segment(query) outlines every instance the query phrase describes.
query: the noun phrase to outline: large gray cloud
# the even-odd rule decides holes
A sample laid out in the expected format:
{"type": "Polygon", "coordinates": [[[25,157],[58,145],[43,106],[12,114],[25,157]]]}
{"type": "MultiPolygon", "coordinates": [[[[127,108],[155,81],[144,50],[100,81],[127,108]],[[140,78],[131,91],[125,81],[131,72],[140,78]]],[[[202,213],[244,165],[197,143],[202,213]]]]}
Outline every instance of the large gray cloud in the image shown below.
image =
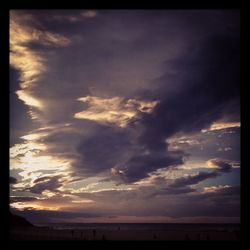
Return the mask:
{"type": "MultiPolygon", "coordinates": [[[[227,13],[215,12],[214,15],[221,21],[218,30],[214,30],[206,20],[202,18],[200,14],[195,12],[185,14],[183,18],[179,17],[179,12],[170,14],[166,16],[161,11],[160,18],[150,12],[146,12],[136,17],[132,13],[122,12],[121,21],[128,15],[132,18],[138,19],[139,24],[137,28],[141,33],[133,39],[126,42],[118,39],[118,34],[114,37],[104,35],[104,30],[110,30],[109,26],[99,26],[98,20],[93,20],[91,25],[100,31],[94,34],[89,30],[85,30],[88,34],[87,39],[97,39],[101,34],[104,44],[100,47],[99,43],[94,42],[90,50],[96,53],[87,54],[89,62],[86,69],[77,69],[85,66],[79,63],[85,52],[77,46],[71,47],[64,51],[60,52],[60,58],[55,58],[51,67],[56,71],[63,65],[58,61],[65,57],[70,58],[69,52],[74,56],[75,66],[73,84],[74,88],[72,88],[72,76],[66,69],[62,75],[57,75],[54,71],[44,76],[43,85],[37,86],[37,90],[47,101],[48,105],[47,116],[52,118],[51,123],[55,120],[70,121],[81,124],[81,121],[74,121],[70,114],[79,111],[80,104],[71,102],[72,98],[77,99],[79,95],[79,87],[82,86],[82,94],[89,94],[90,88],[95,89],[94,93],[101,94],[105,96],[121,95],[131,97],[135,95],[151,100],[158,99],[159,103],[152,114],[139,114],[130,125],[130,130],[120,131],[116,128],[94,125],[94,130],[89,136],[82,136],[81,142],[79,135],[72,141],[75,135],[68,133],[61,132],[59,137],[49,136],[45,141],[49,144],[51,140],[57,146],[60,141],[70,137],[75,149],[73,155],[79,155],[75,160],[73,166],[76,172],[97,173],[108,170],[118,165],[117,169],[122,172],[121,179],[126,182],[132,182],[147,177],[149,172],[172,165],[182,164],[184,153],[175,154],[167,150],[165,140],[179,131],[186,132],[197,131],[208,126],[214,121],[235,111],[235,106],[229,108],[233,100],[239,99],[239,36],[237,32],[237,13],[227,13]],[[130,78],[133,70],[126,67],[126,74],[122,69],[119,75],[120,81],[113,74],[107,75],[106,68],[115,64],[111,63],[116,60],[121,69],[125,68],[123,64],[132,65],[127,63],[125,50],[110,48],[109,40],[114,41],[115,47],[120,45],[131,53],[142,53],[143,46],[149,47],[148,39],[152,40],[150,44],[155,44],[155,38],[161,30],[168,27],[172,29],[167,22],[169,18],[173,21],[181,22],[185,27],[184,20],[188,20],[189,30],[196,42],[190,45],[190,39],[186,39],[188,47],[174,45],[181,50],[182,54],[169,55],[169,50],[165,50],[167,60],[160,60],[157,65],[163,64],[166,68],[165,72],[161,69],[161,76],[152,81],[148,81],[144,86],[134,85],[134,80],[130,78]],[[150,25],[145,32],[144,27],[145,23],[141,22],[147,15],[160,25],[159,30],[150,25]],[[62,112],[56,112],[52,109],[58,110],[57,104],[53,101],[65,95],[62,112]],[[59,84],[53,84],[53,92],[47,92],[46,84],[51,86],[50,82],[56,77],[54,82],[59,84]],[[194,31],[195,25],[202,27],[207,26],[206,36],[201,29],[194,31]],[[224,18],[228,21],[228,25],[232,28],[223,27],[224,18]],[[120,93],[122,86],[126,86],[127,92],[120,93]],[[105,56],[105,65],[98,58],[105,56]],[[139,88],[135,89],[126,83],[130,83],[139,88]],[[198,19],[203,21],[202,25],[196,23],[198,19]],[[79,80],[84,74],[84,84],[79,80]],[[90,74],[94,69],[96,73],[90,74]],[[77,49],[82,53],[76,53],[77,49]],[[70,86],[66,83],[71,81],[70,86]]],[[[125,19],[129,22],[122,23],[123,31],[133,34],[133,29],[130,20],[125,19]]],[[[160,39],[161,47],[163,41],[171,42],[168,35],[162,35],[160,39]]],[[[178,39],[180,31],[175,31],[172,40],[178,39]]],[[[100,18],[106,19],[110,25],[109,16],[104,13],[100,18]]],[[[149,50],[144,48],[144,55],[151,57],[149,50]]],[[[92,125],[82,121],[82,125],[88,129],[92,125]]],[[[67,145],[62,149],[67,152],[67,145]]],[[[152,71],[151,79],[156,71],[152,71]]],[[[204,12],[208,17],[210,12],[204,12]]],[[[156,56],[158,50],[154,47],[156,56]]],[[[115,18],[119,18],[114,12],[115,18]]],[[[71,66],[67,69],[71,72],[71,66]]],[[[137,61],[138,65],[142,63],[137,61]]]]}
{"type": "Polygon", "coordinates": [[[41,177],[35,180],[33,185],[30,187],[25,189],[25,191],[28,191],[32,193],[40,194],[44,191],[46,190],[54,192],[56,192],[58,188],[62,186],[63,185],[60,181],[60,177],[62,176],[55,176],[51,177],[41,177]]]}
{"type": "MultiPolygon", "coordinates": [[[[32,42],[26,46],[37,52],[46,61],[47,71],[41,75],[37,84],[32,87],[32,93],[45,103],[43,111],[38,113],[42,121],[32,125],[53,127],[42,131],[48,133],[36,141],[46,144],[46,149],[36,155],[48,155],[70,160],[71,166],[69,174],[77,178],[104,175],[106,179],[129,184],[140,180],[160,169],[183,164],[186,153],[180,150],[171,150],[165,140],[179,132],[186,133],[199,131],[222,117],[228,117],[238,121],[240,115],[239,108],[239,70],[240,66],[239,11],[99,11],[95,18],[82,19],[80,11],[25,11],[34,15],[33,26],[69,37],[71,42],[65,49],[32,42]],[[76,100],[85,96],[97,96],[101,98],[110,98],[117,96],[127,99],[158,100],[158,104],[152,113],[139,113],[126,128],[104,125],[92,121],[75,119],[74,114],[87,109],[87,105],[76,100]],[[81,19],[69,23],[71,15],[81,19]]],[[[193,176],[178,178],[172,183],[164,179],[159,186],[142,187],[138,192],[126,191],[114,191],[95,194],[82,193],[79,197],[100,200],[107,206],[107,210],[111,211],[109,205],[115,202],[124,210],[128,209],[128,214],[140,214],[141,208],[137,210],[136,205],[146,197],[156,199],[155,205],[146,209],[145,214],[170,214],[181,217],[181,207],[193,200],[192,206],[197,206],[197,214],[201,214],[205,207],[200,203],[204,197],[214,200],[213,212],[217,209],[222,216],[223,203],[219,200],[224,197],[229,205],[231,201],[229,195],[209,194],[196,195],[196,190],[191,186],[207,179],[211,179],[231,170],[230,164],[224,161],[216,161],[218,172],[206,173],[199,173],[193,176]],[[160,211],[166,206],[167,200],[185,196],[183,202],[175,212],[176,200],[168,210],[160,211]],[[216,208],[215,195],[221,208],[216,208]]],[[[34,181],[28,191],[39,194],[46,190],[55,191],[64,184],[56,177],[42,176],[34,181]]],[[[186,214],[196,214],[190,207],[186,214]]],[[[233,207],[230,216],[236,213],[233,207]]],[[[143,200],[142,204],[147,208],[147,203],[143,200]]]]}
{"type": "MultiPolygon", "coordinates": [[[[167,73],[161,77],[160,81],[159,94],[160,102],[156,107],[152,114],[141,114],[142,116],[133,126],[137,127],[142,131],[138,143],[145,146],[152,156],[146,158],[150,159],[161,152],[167,156],[171,154],[168,151],[164,152],[166,148],[166,139],[178,132],[190,132],[199,131],[225,115],[224,111],[226,106],[230,105],[232,100],[239,99],[240,49],[239,39],[238,35],[230,34],[216,34],[205,39],[195,47],[191,48],[185,55],[168,63],[175,72],[171,74],[167,73]],[[168,87],[169,81],[180,86],[176,90],[168,92],[168,87]]],[[[134,160],[129,160],[126,165],[126,169],[125,174],[135,169],[134,160]]],[[[143,172],[152,171],[152,164],[146,164],[141,177],[146,176],[143,172]]],[[[178,163],[180,164],[183,156],[180,154],[178,163]]],[[[167,160],[165,166],[172,165],[167,160]]],[[[139,159],[136,155],[134,159],[139,159]]],[[[224,169],[228,167],[224,165],[224,169]]],[[[157,167],[162,168],[162,165],[157,167]]]]}
{"type": "Polygon", "coordinates": [[[130,151],[136,146],[133,146],[131,136],[128,132],[119,129],[106,127],[107,126],[100,126],[96,133],[86,138],[78,145],[77,150],[82,157],[75,167],[79,168],[82,165],[90,167],[86,171],[86,173],[97,173],[101,172],[105,170],[110,170],[114,166],[119,163],[124,161],[128,156],[131,152],[130,151]]]}
{"type": "Polygon", "coordinates": [[[145,155],[137,155],[132,157],[122,166],[117,168],[118,174],[123,181],[128,182],[133,182],[148,177],[149,173],[161,168],[164,168],[168,166],[173,166],[178,165],[183,163],[183,159],[179,155],[164,152],[160,153],[158,152],[154,152],[156,153],[145,155]]]}
{"type": "Polygon", "coordinates": [[[232,99],[239,98],[240,50],[239,36],[232,34],[216,34],[211,37],[204,39],[204,41],[189,49],[185,55],[170,62],[168,64],[175,72],[170,75],[168,72],[159,79],[161,86],[158,93],[161,97],[161,101],[152,115],[148,114],[144,114],[142,120],[142,126],[145,131],[141,137],[141,141],[153,149],[162,148],[166,138],[180,131],[186,132],[199,130],[207,126],[212,122],[220,118],[223,114],[223,110],[232,99]],[[169,80],[174,84],[178,84],[182,86],[176,89],[175,93],[168,93],[167,85],[169,80]]]}

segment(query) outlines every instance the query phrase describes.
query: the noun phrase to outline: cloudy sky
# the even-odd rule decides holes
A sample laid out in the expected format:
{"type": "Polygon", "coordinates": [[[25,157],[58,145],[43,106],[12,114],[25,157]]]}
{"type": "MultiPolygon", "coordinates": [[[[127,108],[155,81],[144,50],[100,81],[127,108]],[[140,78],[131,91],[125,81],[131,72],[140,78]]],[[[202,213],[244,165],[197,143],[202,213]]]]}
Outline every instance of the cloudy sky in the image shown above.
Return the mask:
{"type": "Polygon", "coordinates": [[[10,15],[10,136],[10,203],[12,210],[34,222],[240,222],[240,76],[240,13],[236,10],[11,10],[10,15]]]}

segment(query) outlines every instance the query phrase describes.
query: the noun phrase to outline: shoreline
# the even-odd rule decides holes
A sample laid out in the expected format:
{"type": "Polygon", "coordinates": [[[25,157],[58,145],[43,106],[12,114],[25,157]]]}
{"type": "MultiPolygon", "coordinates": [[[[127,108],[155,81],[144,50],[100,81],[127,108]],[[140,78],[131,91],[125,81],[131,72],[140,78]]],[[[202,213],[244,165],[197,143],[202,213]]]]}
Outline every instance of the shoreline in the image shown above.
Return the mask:
{"type": "Polygon", "coordinates": [[[92,230],[91,229],[85,230],[77,229],[73,230],[67,229],[53,229],[42,227],[36,227],[32,228],[16,228],[10,230],[10,240],[57,240],[62,241],[62,240],[85,241],[188,241],[199,240],[203,241],[218,240],[240,240],[240,231],[187,231],[183,230],[177,231],[150,230],[146,231],[140,230],[92,230]]]}

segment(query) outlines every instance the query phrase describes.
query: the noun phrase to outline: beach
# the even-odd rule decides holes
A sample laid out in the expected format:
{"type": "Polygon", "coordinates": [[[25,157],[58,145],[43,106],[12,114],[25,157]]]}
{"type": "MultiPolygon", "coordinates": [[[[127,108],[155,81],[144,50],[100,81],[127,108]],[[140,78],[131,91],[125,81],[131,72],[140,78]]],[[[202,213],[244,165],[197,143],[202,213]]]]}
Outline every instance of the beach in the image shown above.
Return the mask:
{"type": "Polygon", "coordinates": [[[148,231],[140,230],[89,230],[74,230],[64,229],[60,230],[56,229],[37,227],[32,228],[28,228],[22,229],[23,228],[13,229],[10,232],[10,240],[61,240],[86,241],[172,241],[207,240],[240,240],[240,235],[238,231],[220,231],[222,232],[214,231],[180,231],[162,231],[160,230],[156,231],[146,230],[148,231]]]}

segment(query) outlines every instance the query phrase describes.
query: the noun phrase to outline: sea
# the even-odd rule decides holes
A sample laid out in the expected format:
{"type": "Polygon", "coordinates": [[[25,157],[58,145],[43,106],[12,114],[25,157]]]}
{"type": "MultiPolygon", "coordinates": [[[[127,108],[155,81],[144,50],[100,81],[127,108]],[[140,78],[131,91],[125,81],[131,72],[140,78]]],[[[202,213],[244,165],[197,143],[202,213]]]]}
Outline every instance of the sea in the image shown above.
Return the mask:
{"type": "Polygon", "coordinates": [[[172,231],[180,231],[201,232],[231,232],[240,231],[240,224],[216,224],[208,223],[204,224],[198,223],[193,224],[187,223],[52,223],[48,224],[44,223],[34,224],[40,227],[47,227],[52,228],[58,230],[89,230],[112,231],[122,230],[126,231],[128,230],[131,231],[172,231]]]}

